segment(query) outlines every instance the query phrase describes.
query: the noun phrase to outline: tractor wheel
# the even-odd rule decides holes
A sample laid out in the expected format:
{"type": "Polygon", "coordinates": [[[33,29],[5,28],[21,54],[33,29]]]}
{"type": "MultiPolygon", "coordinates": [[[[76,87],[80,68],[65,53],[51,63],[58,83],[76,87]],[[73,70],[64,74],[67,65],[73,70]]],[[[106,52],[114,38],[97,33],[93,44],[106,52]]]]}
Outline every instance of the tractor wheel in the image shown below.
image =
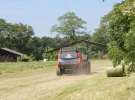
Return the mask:
{"type": "Polygon", "coordinates": [[[87,62],[85,69],[85,73],[88,74],[90,74],[91,70],[90,67],[90,62],[87,62]]]}
{"type": "Polygon", "coordinates": [[[63,75],[63,69],[58,69],[56,73],[58,77],[59,76],[63,75]]]}

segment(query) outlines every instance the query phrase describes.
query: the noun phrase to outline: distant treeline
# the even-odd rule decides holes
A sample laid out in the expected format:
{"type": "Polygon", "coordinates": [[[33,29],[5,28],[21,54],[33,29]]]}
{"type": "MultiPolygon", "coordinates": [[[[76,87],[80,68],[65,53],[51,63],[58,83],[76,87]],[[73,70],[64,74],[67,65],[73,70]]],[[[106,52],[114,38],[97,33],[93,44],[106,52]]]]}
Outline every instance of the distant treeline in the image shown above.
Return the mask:
{"type": "MultiPolygon", "coordinates": [[[[4,19],[0,19],[0,48],[4,48],[4,47],[12,49],[23,53],[28,55],[29,56],[34,60],[40,60],[46,57],[46,56],[45,52],[46,48],[52,49],[60,46],[65,44],[66,43],[70,42],[70,39],[65,37],[63,38],[59,38],[61,37],[57,36],[53,38],[44,36],[45,37],[41,37],[41,38],[34,35],[35,34],[33,28],[30,26],[22,24],[23,23],[15,24],[6,22],[4,19]]],[[[92,39],[92,36],[85,34],[86,35],[78,36],[77,35],[77,39],[87,39],[92,40],[96,41],[94,40],[98,37],[96,37],[92,39]]],[[[92,55],[96,57],[99,50],[95,47],[91,49],[92,51],[92,55]]],[[[49,58],[51,59],[55,59],[54,54],[50,54],[49,58]]],[[[100,42],[99,40],[96,42],[100,42]]],[[[102,40],[101,42],[103,42],[102,40]]]]}

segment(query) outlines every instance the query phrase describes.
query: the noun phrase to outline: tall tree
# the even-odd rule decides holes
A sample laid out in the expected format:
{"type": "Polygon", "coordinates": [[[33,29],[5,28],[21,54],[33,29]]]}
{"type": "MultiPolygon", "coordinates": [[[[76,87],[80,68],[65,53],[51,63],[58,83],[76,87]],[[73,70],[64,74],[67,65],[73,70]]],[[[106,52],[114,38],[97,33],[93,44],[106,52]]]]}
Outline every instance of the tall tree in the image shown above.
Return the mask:
{"type": "Polygon", "coordinates": [[[81,33],[84,33],[84,30],[87,28],[85,26],[86,22],[82,19],[77,16],[76,15],[74,12],[69,12],[65,14],[64,15],[59,17],[58,20],[59,24],[53,26],[51,30],[53,32],[57,32],[64,35],[65,36],[74,40],[75,38],[76,40],[76,36],[81,33]]]}
{"type": "Polygon", "coordinates": [[[108,16],[107,23],[107,28],[106,30],[108,34],[109,38],[109,45],[108,43],[109,49],[108,47],[110,57],[113,61],[115,67],[116,66],[122,63],[124,64],[122,65],[128,65],[129,67],[129,71],[135,71],[135,5],[134,7],[135,1],[133,0],[124,0],[124,1],[114,6],[114,9],[106,16],[108,16]]]}
{"type": "Polygon", "coordinates": [[[31,26],[26,25],[19,23],[21,24],[15,24],[7,23],[5,20],[1,19],[0,20],[0,48],[3,48],[4,47],[16,50],[22,52],[22,53],[30,55],[31,53],[30,43],[33,35],[34,35],[34,32],[31,26]]]}

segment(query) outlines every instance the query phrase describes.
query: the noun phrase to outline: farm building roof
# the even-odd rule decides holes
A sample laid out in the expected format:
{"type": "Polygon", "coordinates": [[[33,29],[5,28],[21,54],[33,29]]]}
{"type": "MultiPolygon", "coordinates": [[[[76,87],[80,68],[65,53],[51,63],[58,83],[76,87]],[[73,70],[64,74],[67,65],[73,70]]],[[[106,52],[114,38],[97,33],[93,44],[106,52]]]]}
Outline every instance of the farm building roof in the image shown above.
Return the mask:
{"type": "Polygon", "coordinates": [[[25,55],[21,53],[14,50],[12,50],[8,48],[1,48],[1,50],[3,50],[16,55],[20,56],[24,56],[25,55]]]}

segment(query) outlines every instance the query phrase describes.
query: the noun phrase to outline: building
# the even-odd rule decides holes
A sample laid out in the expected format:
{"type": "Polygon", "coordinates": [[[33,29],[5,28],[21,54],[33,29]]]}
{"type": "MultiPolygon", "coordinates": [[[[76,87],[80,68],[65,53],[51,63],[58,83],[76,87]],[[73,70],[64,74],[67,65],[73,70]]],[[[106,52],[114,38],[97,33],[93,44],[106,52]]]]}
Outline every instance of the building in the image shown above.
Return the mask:
{"type": "Polygon", "coordinates": [[[17,60],[23,56],[25,55],[21,53],[7,48],[0,48],[0,62],[17,62],[17,60]]]}

